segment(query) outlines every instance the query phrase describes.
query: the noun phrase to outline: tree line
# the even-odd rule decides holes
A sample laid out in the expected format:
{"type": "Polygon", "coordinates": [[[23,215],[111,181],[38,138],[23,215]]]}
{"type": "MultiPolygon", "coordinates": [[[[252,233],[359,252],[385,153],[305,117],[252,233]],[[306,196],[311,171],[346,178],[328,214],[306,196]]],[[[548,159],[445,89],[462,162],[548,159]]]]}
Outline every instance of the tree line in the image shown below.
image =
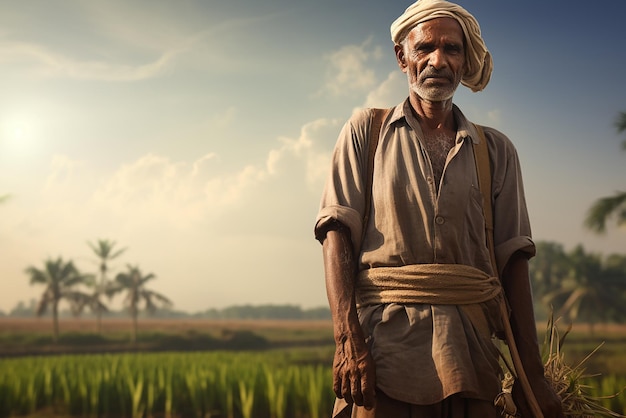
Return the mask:
{"type": "Polygon", "coordinates": [[[581,244],[566,252],[561,244],[550,242],[537,242],[537,255],[530,261],[529,268],[537,316],[542,316],[551,311],[557,316],[570,321],[583,322],[589,324],[626,321],[626,255],[614,254],[606,256],[586,251],[581,244]]]}
{"type": "Polygon", "coordinates": [[[148,288],[146,284],[157,276],[152,273],[144,274],[137,265],[127,264],[127,270],[117,274],[113,279],[109,278],[109,262],[125,252],[127,248],[115,250],[116,242],[100,238],[95,244],[87,242],[99,261],[99,270],[97,274],[81,272],[71,260],[65,260],[61,257],[47,259],[42,267],[28,266],[25,271],[32,285],[41,285],[45,288],[36,308],[36,315],[41,316],[50,311],[52,316],[54,341],[58,341],[59,333],[59,306],[62,301],[67,301],[74,316],[78,316],[87,308],[97,316],[97,332],[101,332],[101,315],[109,310],[106,299],[110,300],[117,295],[124,295],[123,305],[130,315],[132,322],[131,342],[136,342],[137,336],[139,310],[155,311],[159,307],[172,307],[172,302],[165,296],[148,288]]]}
{"type": "MultiPolygon", "coordinates": [[[[145,311],[139,312],[139,318],[147,314],[155,318],[172,319],[200,319],[223,320],[249,320],[256,319],[279,320],[325,320],[331,318],[330,309],[326,306],[307,308],[289,304],[264,304],[258,305],[245,304],[228,306],[221,308],[210,308],[196,312],[190,312],[174,309],[170,307],[160,307],[151,312],[145,311]]],[[[28,301],[20,301],[10,310],[6,313],[0,311],[0,317],[6,316],[11,317],[31,317],[36,314],[37,306],[37,299],[32,299],[28,301]]],[[[127,316],[128,312],[109,310],[103,313],[102,318],[116,318],[127,316]]],[[[59,318],[75,316],[71,309],[64,309],[59,312],[59,318]]],[[[87,318],[96,318],[95,312],[87,311],[79,314],[87,318]]]]}
{"type": "MultiPolygon", "coordinates": [[[[581,245],[566,253],[558,243],[542,243],[537,249],[538,256],[533,263],[533,286],[535,293],[544,304],[556,308],[557,312],[572,319],[579,319],[592,324],[597,322],[626,321],[626,256],[614,254],[605,258],[598,254],[587,253],[581,245]]],[[[584,220],[584,225],[590,230],[599,234],[606,234],[608,221],[614,221],[617,227],[626,227],[626,191],[617,191],[612,195],[597,199],[590,207],[584,220]]],[[[626,112],[620,112],[615,121],[615,127],[618,134],[626,133],[626,112]]],[[[621,150],[626,152],[626,138],[621,141],[621,150]]]]}
{"type": "MultiPolygon", "coordinates": [[[[125,249],[114,251],[115,242],[101,239],[96,245],[89,244],[100,261],[98,274],[82,274],[71,261],[65,261],[61,258],[47,260],[42,268],[29,266],[26,270],[32,285],[44,285],[44,291],[36,306],[16,308],[16,316],[34,313],[38,315],[50,313],[53,319],[55,337],[58,337],[59,302],[64,299],[69,305],[69,313],[78,316],[87,312],[96,319],[98,332],[100,332],[102,315],[119,316],[119,312],[110,311],[106,301],[119,294],[124,294],[124,305],[133,322],[133,341],[136,337],[138,316],[143,312],[159,317],[222,319],[327,319],[331,316],[327,307],[304,309],[295,305],[249,305],[236,305],[219,309],[211,308],[195,313],[172,310],[173,304],[166,296],[148,289],[145,284],[156,277],[153,273],[145,274],[137,267],[129,264],[126,271],[118,273],[113,279],[109,279],[109,262],[123,253],[125,249]]],[[[537,255],[530,260],[530,276],[537,316],[544,317],[547,312],[554,311],[555,315],[570,321],[589,323],[621,322],[626,320],[626,255],[620,254],[605,255],[586,251],[581,244],[568,251],[558,242],[537,241],[536,245],[537,255]]]]}
{"type": "Polygon", "coordinates": [[[282,320],[324,320],[332,318],[328,307],[321,307],[304,309],[299,306],[293,305],[276,305],[272,304],[260,305],[237,305],[231,306],[221,309],[209,309],[193,316],[210,319],[259,319],[282,320]]]}

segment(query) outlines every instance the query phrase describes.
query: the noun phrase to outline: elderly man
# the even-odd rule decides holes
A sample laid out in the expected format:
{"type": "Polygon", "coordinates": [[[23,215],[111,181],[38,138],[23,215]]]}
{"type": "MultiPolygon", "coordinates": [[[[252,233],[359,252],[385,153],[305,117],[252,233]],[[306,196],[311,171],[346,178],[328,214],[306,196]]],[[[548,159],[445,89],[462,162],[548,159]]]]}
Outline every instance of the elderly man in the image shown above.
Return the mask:
{"type": "MultiPolygon", "coordinates": [[[[510,311],[510,324],[524,369],[536,401],[546,418],[563,417],[559,399],[545,379],[537,342],[528,274],[528,259],[534,255],[518,157],[513,145],[505,135],[488,127],[480,129],[473,125],[451,101],[460,82],[475,92],[487,86],[492,69],[491,57],[484,44],[477,21],[464,8],[444,0],[421,0],[410,6],[390,27],[398,66],[408,77],[409,99],[389,110],[378,127],[374,121],[372,108],[356,112],[343,128],[336,145],[315,228],[316,237],[323,245],[327,293],[333,317],[336,350],[334,362],[334,388],[337,398],[333,417],[379,417],[383,418],[428,417],[497,417],[494,400],[501,390],[501,370],[494,335],[503,328],[502,298],[505,293],[510,311]],[[473,147],[486,142],[491,184],[491,202],[483,202],[473,147]],[[486,228],[488,209],[493,211],[493,230],[486,228]],[[369,155],[371,134],[379,140],[369,155]],[[492,235],[494,246],[487,244],[492,235]]],[[[517,398],[522,409],[527,403],[517,398]]]]}

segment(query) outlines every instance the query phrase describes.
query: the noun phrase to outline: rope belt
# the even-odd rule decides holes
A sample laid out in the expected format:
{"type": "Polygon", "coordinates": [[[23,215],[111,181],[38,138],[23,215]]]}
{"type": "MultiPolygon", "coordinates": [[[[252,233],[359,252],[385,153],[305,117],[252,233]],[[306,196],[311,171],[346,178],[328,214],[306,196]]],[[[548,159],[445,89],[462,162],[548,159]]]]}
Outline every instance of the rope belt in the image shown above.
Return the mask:
{"type": "Polygon", "coordinates": [[[471,266],[456,264],[416,264],[398,267],[380,267],[363,270],[358,274],[356,290],[357,305],[364,306],[386,303],[400,303],[405,304],[422,303],[436,305],[462,305],[482,303],[493,299],[501,295],[502,289],[498,278],[489,276],[484,272],[471,266]]]}

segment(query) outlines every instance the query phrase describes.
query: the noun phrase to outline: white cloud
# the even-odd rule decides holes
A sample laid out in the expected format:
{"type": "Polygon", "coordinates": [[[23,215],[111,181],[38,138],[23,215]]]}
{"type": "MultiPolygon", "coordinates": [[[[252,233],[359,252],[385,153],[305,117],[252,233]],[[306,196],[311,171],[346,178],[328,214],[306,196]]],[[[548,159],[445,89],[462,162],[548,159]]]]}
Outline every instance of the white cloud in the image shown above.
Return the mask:
{"type": "Polygon", "coordinates": [[[487,112],[487,116],[490,123],[497,125],[501,122],[501,113],[500,109],[494,109],[492,110],[487,112]]]}
{"type": "MultiPolygon", "coordinates": [[[[187,11],[168,10],[177,6],[167,4],[146,8],[140,5],[121,2],[95,2],[72,6],[63,23],[63,31],[75,39],[64,46],[55,45],[56,37],[46,38],[43,32],[40,41],[36,42],[21,38],[10,38],[14,31],[9,30],[0,42],[0,63],[14,63],[20,65],[18,72],[42,77],[115,82],[130,82],[151,79],[161,76],[175,67],[200,68],[205,71],[232,71],[242,66],[241,59],[236,57],[231,48],[233,39],[241,36],[245,29],[273,19],[275,15],[245,16],[225,19],[191,16],[186,15],[187,11]]],[[[2,23],[18,26],[30,26],[36,34],[40,25],[39,16],[23,12],[2,23]]]]}
{"type": "Polygon", "coordinates": [[[134,65],[92,60],[82,60],[67,56],[41,45],[23,42],[1,42],[0,47],[0,62],[18,62],[25,63],[31,66],[30,71],[35,74],[48,77],[63,77],[87,80],[116,81],[134,81],[152,78],[161,75],[168,67],[177,55],[181,53],[183,49],[173,49],[162,52],[151,61],[143,64],[134,65]]]}
{"type": "Polygon", "coordinates": [[[382,54],[380,47],[372,47],[372,41],[369,39],[360,45],[347,45],[333,52],[326,57],[329,65],[326,81],[324,85],[318,94],[329,94],[332,96],[339,96],[351,94],[355,92],[363,92],[375,85],[376,81],[375,73],[371,68],[371,62],[380,58],[382,54]]]}
{"type": "MultiPolygon", "coordinates": [[[[191,161],[176,161],[162,155],[148,154],[104,174],[88,161],[76,161],[64,155],[55,156],[40,190],[29,190],[27,199],[13,199],[3,207],[5,217],[0,218],[0,230],[3,236],[0,249],[11,256],[11,260],[0,265],[0,276],[21,279],[23,270],[27,264],[37,264],[49,256],[75,259],[84,270],[93,268],[92,258],[85,241],[103,238],[112,239],[129,248],[118,268],[129,262],[157,275],[156,289],[172,297],[179,307],[184,309],[263,300],[278,302],[293,300],[293,292],[308,289],[295,303],[316,304],[315,300],[323,301],[323,283],[310,277],[319,275],[318,246],[313,238],[312,227],[331,152],[339,127],[339,120],[320,119],[304,124],[297,137],[282,137],[259,164],[243,164],[234,169],[225,166],[218,155],[210,153],[191,161]],[[277,261],[286,271],[275,274],[277,261]],[[277,292],[262,294],[268,287],[276,287],[277,292]],[[262,282],[250,281],[255,276],[264,278],[262,282]],[[208,291],[206,286],[214,286],[216,291],[208,291]]],[[[23,300],[35,290],[23,285],[10,299],[23,300]]]]}
{"type": "Polygon", "coordinates": [[[124,219],[130,224],[163,226],[185,228],[206,218],[218,215],[220,206],[227,202],[237,200],[239,183],[246,182],[249,170],[244,169],[240,175],[231,177],[210,175],[213,170],[212,165],[219,164],[214,154],[208,154],[192,162],[175,162],[166,157],[152,154],[148,154],[129,164],[122,166],[115,172],[94,192],[90,203],[94,209],[104,211],[110,215],[124,219]]]}
{"type": "Polygon", "coordinates": [[[108,173],[98,173],[89,162],[73,160],[64,154],[54,156],[37,205],[36,214],[24,214],[31,224],[58,224],[66,221],[71,213],[72,227],[79,230],[97,219],[100,224],[119,227],[129,231],[135,228],[172,228],[181,232],[201,224],[219,224],[235,210],[269,204],[255,201],[255,196],[266,196],[268,202],[283,202],[287,199],[302,200],[304,196],[317,198],[327,174],[331,151],[339,128],[337,120],[320,119],[304,124],[297,138],[282,137],[278,139],[278,146],[268,150],[264,161],[260,164],[244,164],[234,170],[224,166],[217,154],[209,153],[193,161],[175,161],[163,155],[147,154],[108,173]]]}
{"type": "MultiPolygon", "coordinates": [[[[326,178],[329,167],[332,148],[324,148],[324,144],[333,144],[337,137],[340,121],[336,119],[322,119],[324,118],[307,123],[301,128],[300,135],[297,139],[281,138],[282,147],[271,152],[268,161],[268,170],[272,173],[276,173],[278,164],[283,159],[288,159],[297,164],[305,168],[305,181],[311,189],[315,189],[320,188],[326,178]]],[[[292,171],[295,167],[290,168],[292,171]]]]}
{"type": "Polygon", "coordinates": [[[220,128],[226,128],[232,125],[236,120],[238,112],[237,108],[233,106],[230,106],[225,109],[212,117],[207,125],[211,127],[211,131],[220,128]]]}
{"type": "Polygon", "coordinates": [[[402,72],[399,70],[391,72],[383,82],[376,88],[370,92],[367,96],[363,107],[390,107],[396,105],[408,95],[408,90],[406,78],[402,72]]]}
{"type": "Polygon", "coordinates": [[[79,171],[85,166],[84,162],[72,159],[65,155],[56,154],[52,156],[52,161],[50,167],[50,173],[47,178],[45,183],[44,190],[48,190],[57,193],[63,188],[67,188],[72,182],[79,171]]]}

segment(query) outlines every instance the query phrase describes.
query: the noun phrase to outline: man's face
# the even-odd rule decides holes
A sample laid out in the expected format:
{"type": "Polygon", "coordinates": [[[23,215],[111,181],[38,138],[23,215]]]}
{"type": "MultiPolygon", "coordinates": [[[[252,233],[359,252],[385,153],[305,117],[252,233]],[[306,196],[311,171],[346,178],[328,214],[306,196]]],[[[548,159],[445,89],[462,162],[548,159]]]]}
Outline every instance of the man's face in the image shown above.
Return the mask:
{"type": "Polygon", "coordinates": [[[396,55],[401,70],[407,74],[410,90],[420,98],[425,100],[438,102],[451,99],[465,71],[464,35],[460,25],[454,18],[437,18],[422,23],[415,27],[408,35],[402,46],[396,46],[396,55]]]}

